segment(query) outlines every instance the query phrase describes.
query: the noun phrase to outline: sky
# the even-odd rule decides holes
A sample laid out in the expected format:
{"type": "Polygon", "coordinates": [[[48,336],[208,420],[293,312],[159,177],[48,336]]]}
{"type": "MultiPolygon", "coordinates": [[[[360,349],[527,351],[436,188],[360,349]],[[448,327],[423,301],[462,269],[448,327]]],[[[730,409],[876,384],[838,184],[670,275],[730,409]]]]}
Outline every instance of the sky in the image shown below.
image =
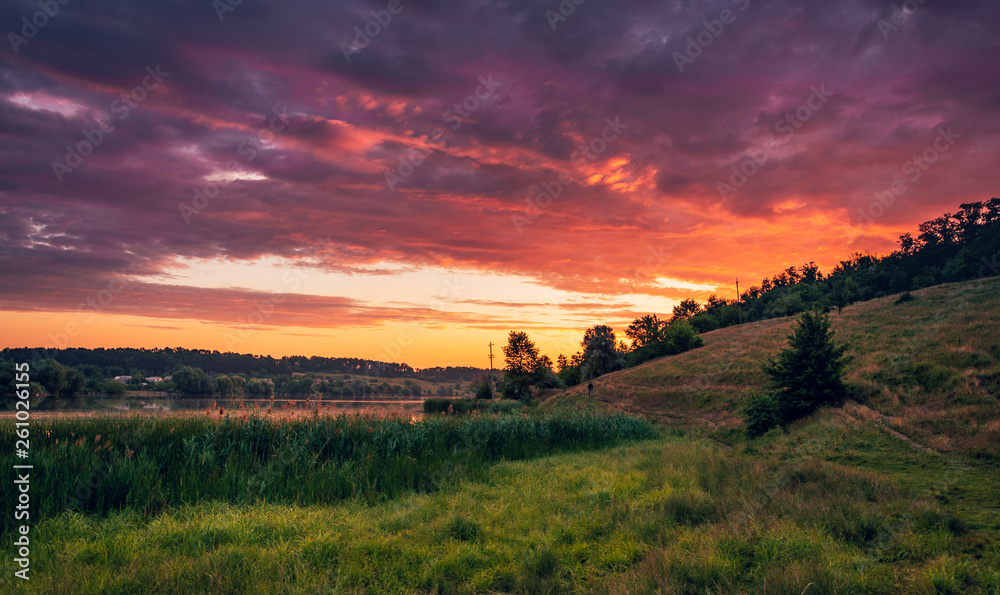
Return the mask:
{"type": "Polygon", "coordinates": [[[825,272],[855,252],[889,253],[899,235],[960,205],[999,196],[997,160],[1000,149],[1000,12],[994,0],[737,0],[341,1],[179,0],[164,2],[4,0],[0,10],[0,316],[0,347],[188,347],[263,354],[363,357],[415,366],[487,366],[510,330],[526,331],[549,357],[578,351],[584,328],[603,323],[621,332],[635,316],[666,314],[683,298],[734,297],[737,276],[743,289],[789,266],[815,261],[825,272]]]}

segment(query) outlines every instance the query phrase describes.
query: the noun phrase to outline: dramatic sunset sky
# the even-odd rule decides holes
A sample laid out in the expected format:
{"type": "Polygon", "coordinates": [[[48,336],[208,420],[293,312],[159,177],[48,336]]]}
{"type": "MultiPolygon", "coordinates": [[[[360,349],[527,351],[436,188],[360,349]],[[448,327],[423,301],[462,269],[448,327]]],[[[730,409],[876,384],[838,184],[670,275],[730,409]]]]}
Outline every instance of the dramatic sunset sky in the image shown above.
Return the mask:
{"type": "Polygon", "coordinates": [[[620,329],[645,312],[666,315],[682,298],[735,297],[734,278],[745,288],[786,267],[814,260],[825,272],[855,251],[889,252],[899,234],[964,203],[1000,196],[1000,8],[995,0],[720,0],[360,1],[175,0],[168,2],[50,1],[48,16],[36,1],[6,0],[0,6],[4,45],[0,61],[0,347],[190,347],[266,354],[364,357],[413,365],[488,365],[488,342],[504,343],[508,330],[525,330],[549,356],[576,351],[584,328],[601,323],[620,329]]]}

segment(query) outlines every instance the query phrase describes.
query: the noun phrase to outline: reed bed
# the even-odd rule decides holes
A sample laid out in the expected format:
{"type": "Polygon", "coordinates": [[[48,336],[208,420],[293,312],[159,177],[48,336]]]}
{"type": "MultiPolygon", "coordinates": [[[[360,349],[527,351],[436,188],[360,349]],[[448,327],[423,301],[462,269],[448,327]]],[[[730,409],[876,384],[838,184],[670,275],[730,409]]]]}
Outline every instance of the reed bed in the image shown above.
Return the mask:
{"type": "MultiPolygon", "coordinates": [[[[380,415],[375,413],[325,414],[315,408],[308,414],[213,410],[197,415],[124,417],[115,415],[80,418],[54,418],[32,423],[31,460],[14,459],[13,453],[2,454],[3,465],[31,463],[32,518],[47,518],[68,509],[99,515],[125,509],[150,516],[170,507],[201,502],[323,504],[354,498],[373,503],[411,491],[433,491],[480,475],[495,461],[524,459],[561,451],[612,446],[625,441],[655,437],[656,431],[647,421],[619,413],[596,414],[579,411],[533,414],[428,415],[420,419],[406,415],[380,415]]],[[[14,502],[16,486],[8,482],[0,487],[0,499],[14,502]]],[[[14,443],[12,424],[0,427],[1,439],[14,443]]],[[[3,533],[11,532],[14,519],[4,516],[3,533]]]]}

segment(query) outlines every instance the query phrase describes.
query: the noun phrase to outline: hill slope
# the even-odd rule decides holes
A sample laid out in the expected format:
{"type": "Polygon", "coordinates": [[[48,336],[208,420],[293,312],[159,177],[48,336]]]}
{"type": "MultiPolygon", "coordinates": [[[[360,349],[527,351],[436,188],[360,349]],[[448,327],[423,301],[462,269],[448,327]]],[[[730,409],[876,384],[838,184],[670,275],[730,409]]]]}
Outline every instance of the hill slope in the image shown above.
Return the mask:
{"type": "MultiPolygon", "coordinates": [[[[921,444],[939,451],[963,451],[978,457],[995,458],[1000,440],[1000,278],[993,278],[936,286],[913,292],[910,299],[902,302],[899,295],[858,303],[830,315],[837,343],[847,343],[853,359],[846,371],[846,379],[854,391],[854,401],[845,410],[851,415],[874,419],[921,444]]],[[[671,426],[702,427],[724,436],[727,430],[742,428],[739,411],[744,390],[767,385],[760,365],[784,347],[796,317],[786,317],[717,330],[703,335],[704,347],[595,379],[595,399],[671,426]]],[[[547,405],[586,399],[586,387],[577,386],[553,397],[547,405]]]]}

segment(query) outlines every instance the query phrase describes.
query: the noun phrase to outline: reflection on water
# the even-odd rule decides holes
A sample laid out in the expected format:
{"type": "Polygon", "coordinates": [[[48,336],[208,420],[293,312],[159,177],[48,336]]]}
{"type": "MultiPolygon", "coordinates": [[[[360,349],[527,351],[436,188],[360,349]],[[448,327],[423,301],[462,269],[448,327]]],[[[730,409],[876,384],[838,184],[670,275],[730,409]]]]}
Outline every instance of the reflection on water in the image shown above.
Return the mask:
{"type": "MultiPolygon", "coordinates": [[[[229,399],[209,397],[156,397],[83,396],[66,398],[32,397],[29,405],[32,411],[68,413],[107,412],[165,412],[204,411],[210,408],[223,408],[227,410],[252,409],[255,405],[260,409],[291,409],[300,411],[320,405],[324,411],[346,411],[375,410],[389,412],[422,412],[422,399],[379,399],[355,400],[309,399],[287,399],[283,398],[267,399],[251,398],[229,399]]],[[[16,397],[0,397],[0,411],[14,412],[16,397]]]]}

